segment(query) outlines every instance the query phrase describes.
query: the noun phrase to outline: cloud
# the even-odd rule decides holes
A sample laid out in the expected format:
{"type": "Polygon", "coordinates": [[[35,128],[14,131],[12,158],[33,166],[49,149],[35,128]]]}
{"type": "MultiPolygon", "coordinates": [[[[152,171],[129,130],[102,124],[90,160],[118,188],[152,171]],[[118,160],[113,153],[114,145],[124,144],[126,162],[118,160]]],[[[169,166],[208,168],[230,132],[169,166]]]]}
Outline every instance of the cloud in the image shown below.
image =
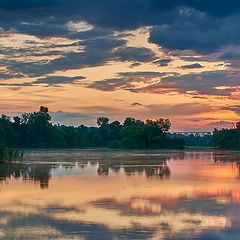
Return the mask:
{"type": "Polygon", "coordinates": [[[217,109],[217,107],[214,107],[208,104],[193,102],[191,103],[171,104],[157,104],[147,105],[145,106],[150,116],[167,116],[165,117],[172,116],[186,116],[199,114],[204,113],[208,113],[213,111],[217,109]]]}
{"type": "Polygon", "coordinates": [[[127,90],[135,92],[138,87],[136,85],[141,82],[147,83],[148,82],[152,83],[151,82],[152,79],[161,77],[169,73],[151,72],[123,72],[117,74],[117,78],[106,79],[101,81],[97,81],[87,86],[88,88],[92,88],[103,91],[113,91],[121,89],[127,90]]]}
{"type": "Polygon", "coordinates": [[[232,71],[225,70],[221,71],[207,71],[200,73],[191,73],[182,75],[175,73],[145,72],[128,72],[118,73],[116,78],[107,79],[94,82],[85,87],[93,88],[104,91],[114,91],[122,89],[134,92],[144,92],[157,93],[162,94],[172,92],[177,92],[181,94],[188,94],[194,97],[202,97],[198,95],[206,95],[225,96],[232,97],[232,94],[238,91],[238,86],[240,85],[240,81],[238,75],[238,71],[232,71]],[[147,86],[140,86],[139,83],[143,83],[147,86]]]}
{"type": "Polygon", "coordinates": [[[90,106],[77,108],[78,110],[91,113],[92,114],[96,114],[98,115],[100,113],[119,113],[119,111],[120,109],[116,107],[113,107],[98,105],[94,106],[90,106]]]}
{"type": "Polygon", "coordinates": [[[5,72],[0,72],[0,80],[1,80],[5,79],[3,80],[14,78],[23,78],[24,76],[24,75],[16,73],[16,74],[5,72]]]}
{"type": "Polygon", "coordinates": [[[86,78],[82,76],[71,77],[57,76],[48,76],[44,78],[40,78],[33,82],[31,83],[34,84],[46,84],[50,85],[63,84],[72,84],[76,82],[77,80],[81,80],[86,78]]]}
{"type": "Polygon", "coordinates": [[[217,51],[224,47],[228,45],[236,44],[240,44],[240,33],[236,31],[239,27],[238,23],[240,16],[234,16],[229,19],[213,19],[207,16],[202,16],[201,13],[195,12],[193,11],[191,15],[185,18],[181,17],[176,17],[176,22],[168,25],[162,25],[154,27],[151,31],[150,41],[164,47],[169,50],[193,50],[199,53],[205,54],[217,51]]]}
{"type": "MultiPolygon", "coordinates": [[[[149,41],[165,48],[169,51],[189,50],[207,54],[218,51],[229,45],[240,45],[239,21],[240,17],[237,13],[233,14],[240,5],[232,1],[232,5],[218,2],[214,0],[209,3],[205,0],[201,1],[174,0],[170,2],[137,0],[128,1],[124,0],[115,1],[94,0],[90,2],[70,0],[66,3],[60,0],[45,0],[38,4],[32,0],[27,1],[13,0],[8,1],[4,0],[0,5],[2,15],[0,22],[4,32],[22,33],[46,39],[53,37],[59,37],[77,41],[66,47],[76,47],[76,49],[66,52],[54,49],[53,45],[49,51],[42,52],[43,46],[30,47],[25,49],[4,49],[7,59],[7,53],[17,53],[23,56],[56,56],[53,60],[23,62],[16,58],[6,62],[9,70],[37,77],[63,69],[73,69],[100,65],[112,60],[125,61],[137,61],[133,64],[152,61],[160,66],[167,66],[172,60],[168,58],[155,61],[157,56],[151,49],[142,47],[128,47],[120,33],[117,37],[115,30],[133,29],[143,26],[151,26],[149,41]],[[223,12],[220,6],[225,7],[223,12]]],[[[220,59],[238,58],[238,54],[231,52],[220,55],[220,59]]],[[[200,68],[200,65],[191,65],[184,68],[200,68]]],[[[63,46],[66,44],[58,44],[54,48],[63,46]]]]}
{"type": "Polygon", "coordinates": [[[223,109],[225,110],[229,110],[234,112],[238,115],[240,115],[240,105],[234,105],[232,106],[224,107],[223,109]]]}
{"type": "Polygon", "coordinates": [[[223,121],[215,121],[217,122],[213,122],[209,124],[209,126],[222,127],[229,127],[231,124],[231,122],[223,121]]]}
{"type": "Polygon", "coordinates": [[[182,69],[190,69],[199,68],[203,68],[203,66],[202,65],[198,63],[195,63],[193,64],[181,66],[182,69]]]}
{"type": "Polygon", "coordinates": [[[240,47],[238,46],[229,46],[231,47],[227,47],[220,52],[218,56],[219,59],[228,60],[234,60],[232,61],[239,60],[240,58],[240,47]]]}
{"type": "Polygon", "coordinates": [[[141,106],[143,105],[137,102],[135,102],[130,105],[135,106],[141,106]]]}
{"type": "Polygon", "coordinates": [[[95,119],[95,116],[89,115],[91,114],[78,113],[64,112],[60,110],[56,112],[50,112],[50,114],[52,118],[52,120],[55,124],[60,123],[64,123],[77,125],[76,123],[80,124],[82,120],[91,120],[95,119]]]}
{"type": "Polygon", "coordinates": [[[73,39],[82,38],[87,32],[87,37],[91,32],[93,35],[96,28],[116,30],[123,30],[134,29],[144,26],[154,26],[151,32],[150,41],[171,50],[176,50],[191,49],[198,52],[207,53],[218,50],[227,45],[240,44],[239,31],[239,14],[240,2],[233,0],[228,1],[206,0],[193,0],[195,1],[183,0],[160,1],[154,0],[134,0],[130,1],[124,0],[117,1],[93,0],[89,2],[82,0],[77,1],[73,0],[66,1],[58,0],[44,0],[40,1],[28,0],[2,0],[0,4],[1,16],[0,23],[3,29],[7,31],[14,31],[40,37],[51,37],[55,36],[73,39]],[[68,24],[80,22],[96,27],[94,28],[84,28],[80,31],[68,24]]]}
{"type": "Polygon", "coordinates": [[[153,63],[157,64],[161,67],[168,66],[168,64],[172,61],[174,60],[171,59],[163,59],[155,61],[153,63]]]}
{"type": "MultiPolygon", "coordinates": [[[[114,37],[101,37],[94,40],[86,40],[81,42],[81,46],[85,47],[82,51],[74,52],[74,51],[62,53],[62,56],[49,61],[43,61],[25,62],[17,60],[13,60],[6,62],[7,69],[13,72],[18,72],[31,76],[37,77],[54,72],[60,70],[76,69],[86,67],[96,66],[101,65],[117,56],[117,53],[113,54],[113,49],[120,46],[124,45],[126,41],[117,39],[114,37]]],[[[122,59],[124,56],[124,52],[121,55],[122,59]]],[[[137,54],[138,50],[135,50],[136,55],[137,54]]]]}
{"type": "MultiPolygon", "coordinates": [[[[240,34],[239,30],[240,14],[236,11],[240,8],[240,4],[232,0],[228,2],[212,0],[210,4],[205,0],[200,1],[174,0],[167,2],[152,0],[122,0],[118,1],[92,0],[91,3],[83,0],[71,0],[67,2],[60,0],[45,0],[38,2],[31,0],[3,0],[0,4],[1,15],[0,22],[1,27],[0,34],[3,38],[7,33],[18,38],[18,33],[27,34],[30,40],[23,39],[22,47],[7,47],[1,46],[0,51],[1,55],[0,66],[6,67],[7,71],[0,74],[0,78],[5,79],[20,77],[35,77],[39,78],[31,84],[59,84],[74,83],[76,79],[57,77],[59,78],[44,77],[52,72],[100,66],[112,61],[129,61],[130,68],[136,67],[146,62],[151,62],[161,67],[166,66],[172,61],[171,56],[176,56],[184,60],[194,61],[195,63],[188,65],[181,64],[183,69],[204,68],[197,61],[204,60],[208,61],[225,60],[231,63],[230,69],[239,68],[239,58],[240,34]],[[127,30],[136,28],[146,26],[150,29],[149,42],[157,44],[161,51],[166,51],[168,57],[161,59],[152,49],[144,47],[133,47],[126,40],[127,30]],[[200,56],[196,52],[205,55],[200,56]],[[50,43],[55,40],[56,44],[50,43]],[[114,30],[124,30],[119,32],[114,30]]],[[[216,71],[182,75],[172,74],[165,75],[158,73],[154,74],[134,73],[119,73],[115,77],[92,83],[87,87],[107,91],[114,91],[120,89],[136,92],[144,92],[161,93],[176,92],[184,94],[190,94],[196,97],[202,94],[208,95],[229,96],[236,91],[236,86],[240,86],[236,71],[216,71]]],[[[29,83],[17,84],[7,84],[1,83],[2,86],[18,87],[32,85],[29,83]]]]}
{"type": "Polygon", "coordinates": [[[237,91],[237,88],[240,84],[240,80],[238,76],[238,71],[225,71],[207,71],[200,73],[191,73],[183,75],[174,76],[170,76],[161,78],[161,82],[154,84],[142,89],[142,91],[159,93],[164,92],[166,88],[170,91],[176,91],[180,93],[186,93],[194,95],[203,94],[212,95],[227,96],[231,96],[232,93],[237,91]]]}
{"type": "Polygon", "coordinates": [[[28,86],[32,86],[32,83],[29,83],[26,82],[22,83],[0,83],[0,86],[12,87],[16,87],[16,91],[17,90],[21,87],[28,86]]]}
{"type": "Polygon", "coordinates": [[[38,78],[37,80],[32,82],[14,83],[0,83],[0,87],[1,86],[11,87],[12,90],[18,90],[22,87],[31,86],[42,84],[47,84],[48,88],[50,86],[55,86],[61,84],[74,84],[78,82],[78,80],[81,80],[86,78],[82,76],[69,77],[61,76],[48,76],[43,78],[38,78]]]}
{"type": "Polygon", "coordinates": [[[117,60],[126,61],[132,61],[145,62],[149,62],[155,59],[156,59],[155,53],[151,50],[147,48],[127,47],[123,48],[120,48],[115,51],[114,56],[115,56],[117,60]]]}
{"type": "Polygon", "coordinates": [[[113,1],[97,0],[93,0],[89,2],[82,0],[77,1],[71,0],[67,2],[60,0],[44,0],[40,1],[28,0],[2,0],[0,4],[0,9],[4,12],[11,14],[16,13],[20,18],[23,12],[27,16],[38,18],[42,15],[43,19],[47,16],[58,17],[62,16],[65,19],[70,17],[75,18],[79,16],[93,24],[97,24],[105,27],[126,28],[135,27],[141,25],[151,25],[160,21],[158,17],[164,14],[164,13],[176,8],[187,7],[193,8],[219,18],[232,14],[238,11],[240,5],[236,0],[222,1],[213,0],[210,2],[206,0],[194,0],[196,1],[180,0],[163,1],[151,0],[147,1],[143,0],[135,0],[129,1],[125,0],[121,0],[117,2],[113,1]]]}
{"type": "Polygon", "coordinates": [[[102,36],[100,31],[99,35],[92,38],[85,39],[68,44],[42,44],[36,45],[36,43],[28,43],[22,48],[4,47],[0,50],[4,57],[0,60],[0,64],[6,67],[9,72],[27,75],[29,77],[40,77],[50,73],[63,70],[76,69],[98,66],[105,64],[106,62],[115,60],[124,61],[151,62],[156,58],[154,52],[148,48],[126,47],[126,40],[121,39],[117,36],[110,35],[102,36]],[[41,57],[38,61],[37,59],[32,57],[41,57]],[[28,56],[31,60],[25,61],[28,56]],[[53,59],[49,59],[46,57],[54,57],[53,59]]]}
{"type": "Polygon", "coordinates": [[[46,8],[52,6],[56,6],[57,1],[51,0],[34,1],[24,0],[2,0],[0,5],[0,9],[6,10],[8,11],[12,11],[29,10],[27,9],[32,10],[42,8],[46,8]]]}
{"type": "Polygon", "coordinates": [[[135,62],[137,63],[133,63],[128,67],[133,68],[141,65],[141,63],[135,62]]]}

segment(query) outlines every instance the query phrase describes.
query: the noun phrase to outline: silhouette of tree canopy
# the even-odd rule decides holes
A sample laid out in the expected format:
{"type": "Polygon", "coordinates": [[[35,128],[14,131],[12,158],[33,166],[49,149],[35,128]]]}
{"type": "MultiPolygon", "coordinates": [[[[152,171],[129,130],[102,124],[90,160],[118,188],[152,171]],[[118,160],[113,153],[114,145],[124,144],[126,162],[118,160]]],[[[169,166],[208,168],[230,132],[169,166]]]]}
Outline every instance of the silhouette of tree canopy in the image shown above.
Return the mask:
{"type": "Polygon", "coordinates": [[[99,117],[97,120],[98,127],[89,127],[82,125],[77,127],[61,125],[52,125],[51,118],[47,107],[41,106],[38,112],[28,113],[23,113],[20,118],[18,115],[11,118],[3,114],[0,119],[0,142],[9,147],[34,148],[46,148],[50,147],[67,148],[98,147],[123,148],[183,148],[185,143],[183,139],[174,138],[170,138],[166,135],[171,126],[170,120],[161,118],[154,120],[148,120],[144,122],[128,116],[122,124],[118,121],[109,122],[108,117],[99,117]]]}
{"type": "Polygon", "coordinates": [[[236,124],[236,127],[239,131],[240,129],[240,122],[239,120],[236,124]]]}
{"type": "Polygon", "coordinates": [[[17,179],[22,177],[23,180],[27,182],[29,181],[33,181],[34,182],[39,183],[41,188],[47,188],[51,177],[51,169],[55,167],[54,166],[48,165],[36,165],[12,164],[5,164],[1,166],[0,170],[0,184],[2,183],[1,182],[5,182],[9,179],[13,178],[17,179]]]}
{"type": "Polygon", "coordinates": [[[237,122],[236,124],[236,128],[234,129],[220,129],[222,130],[215,129],[213,135],[213,141],[214,145],[222,149],[240,149],[240,122],[237,122]]]}
{"type": "Polygon", "coordinates": [[[105,117],[100,117],[97,119],[97,123],[100,127],[103,126],[107,125],[109,121],[109,119],[105,117]]]}

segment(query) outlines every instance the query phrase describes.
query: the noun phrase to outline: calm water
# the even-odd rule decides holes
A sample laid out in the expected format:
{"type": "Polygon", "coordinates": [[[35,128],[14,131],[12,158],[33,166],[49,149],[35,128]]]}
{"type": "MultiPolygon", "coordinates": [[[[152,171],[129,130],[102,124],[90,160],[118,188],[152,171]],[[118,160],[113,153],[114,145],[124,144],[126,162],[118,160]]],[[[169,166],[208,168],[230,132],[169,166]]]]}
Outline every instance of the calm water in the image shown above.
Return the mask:
{"type": "Polygon", "coordinates": [[[85,240],[150,239],[159,240],[170,239],[204,239],[212,240],[219,239],[240,240],[240,152],[207,150],[203,151],[128,151],[70,150],[68,151],[32,151],[28,153],[26,162],[22,165],[0,166],[0,239],[75,239],[85,240]]]}

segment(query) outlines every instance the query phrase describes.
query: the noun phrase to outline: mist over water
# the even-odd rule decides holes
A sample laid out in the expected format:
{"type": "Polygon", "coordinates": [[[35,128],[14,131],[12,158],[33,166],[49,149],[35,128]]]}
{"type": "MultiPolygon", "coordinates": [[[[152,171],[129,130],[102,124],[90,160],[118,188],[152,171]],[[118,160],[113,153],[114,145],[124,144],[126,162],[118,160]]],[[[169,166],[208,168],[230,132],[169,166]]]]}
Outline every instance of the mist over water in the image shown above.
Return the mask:
{"type": "Polygon", "coordinates": [[[90,150],[81,150],[29,151],[24,164],[0,166],[0,239],[115,239],[225,239],[240,239],[240,151],[196,150],[115,151],[92,149],[90,150]]]}

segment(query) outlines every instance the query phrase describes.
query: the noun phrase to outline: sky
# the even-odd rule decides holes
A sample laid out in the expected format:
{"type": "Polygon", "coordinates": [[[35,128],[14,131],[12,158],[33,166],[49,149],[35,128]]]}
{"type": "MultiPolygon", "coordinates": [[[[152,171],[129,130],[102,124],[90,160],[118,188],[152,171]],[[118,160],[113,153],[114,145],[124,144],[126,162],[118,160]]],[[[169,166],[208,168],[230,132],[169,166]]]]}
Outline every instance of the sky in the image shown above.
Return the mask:
{"type": "Polygon", "coordinates": [[[96,118],[102,116],[108,117],[111,121],[118,120],[122,122],[128,116],[143,120],[161,118],[169,118],[172,124],[171,131],[208,131],[216,128],[229,127],[240,118],[240,3],[234,0],[224,1],[208,0],[171,0],[167,1],[155,0],[52,0],[1,0],[0,5],[0,113],[12,116],[27,112],[37,111],[41,105],[47,106],[52,116],[53,123],[57,123],[76,126],[83,124],[90,126],[96,125],[96,118]]]}

